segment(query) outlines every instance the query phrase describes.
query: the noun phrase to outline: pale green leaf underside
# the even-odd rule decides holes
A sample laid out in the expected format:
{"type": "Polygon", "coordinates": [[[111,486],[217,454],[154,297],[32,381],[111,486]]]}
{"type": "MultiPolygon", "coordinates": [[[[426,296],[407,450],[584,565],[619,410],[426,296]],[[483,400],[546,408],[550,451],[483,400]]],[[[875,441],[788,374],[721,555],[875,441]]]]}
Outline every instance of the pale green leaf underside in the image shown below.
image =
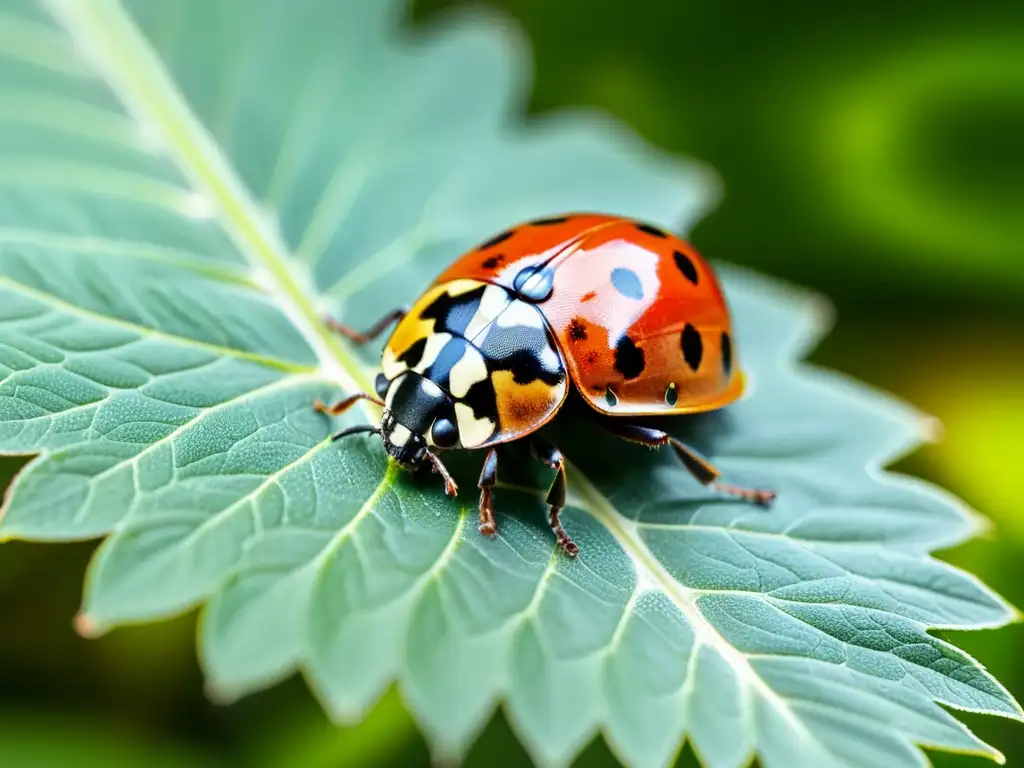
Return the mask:
{"type": "Polygon", "coordinates": [[[12,488],[0,525],[3,537],[55,541],[107,536],[88,574],[82,626],[92,632],[206,605],[200,651],[215,694],[235,697],[302,670],[335,717],[356,718],[395,680],[439,753],[461,754],[501,699],[530,752],[542,763],[562,764],[601,729],[622,759],[637,766],[663,766],[687,738],[709,767],[741,766],[755,752],[766,766],[916,766],[926,761],[916,744],[994,755],[939,705],[1020,717],[1014,699],[974,661],[927,630],[995,626],[1012,618],[1009,606],[975,580],[927,554],[970,537],[975,523],[953,498],[878,468],[920,441],[919,416],[884,396],[796,362],[820,330],[814,303],[742,273],[723,272],[753,392],[726,413],[676,425],[735,481],[777,488],[781,498],[771,513],[711,499],[667,456],[602,441],[580,420],[565,420],[555,433],[573,464],[566,522],[584,551],[575,563],[558,556],[543,523],[543,474],[508,461],[502,465],[500,536],[491,542],[476,534],[472,458],[460,463],[464,491],[456,502],[388,467],[373,441],[328,442],[331,424],[310,410],[311,401],[368,384],[374,362],[327,336],[316,319],[326,309],[360,325],[414,296],[446,262],[476,241],[519,219],[587,208],[634,215],[685,231],[713,198],[712,176],[652,152],[606,121],[582,114],[507,128],[522,80],[513,33],[493,19],[460,20],[414,39],[396,31],[400,2],[305,0],[154,2],[65,1],[44,7],[9,1],[0,12],[0,451],[40,454],[12,488]]]}

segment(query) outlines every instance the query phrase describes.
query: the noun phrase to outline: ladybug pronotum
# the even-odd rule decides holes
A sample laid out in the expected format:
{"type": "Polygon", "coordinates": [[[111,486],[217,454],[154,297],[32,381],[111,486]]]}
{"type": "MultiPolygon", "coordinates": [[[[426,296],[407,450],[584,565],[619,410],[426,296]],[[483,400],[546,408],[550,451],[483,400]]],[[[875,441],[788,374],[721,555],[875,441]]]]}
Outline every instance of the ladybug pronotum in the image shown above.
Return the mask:
{"type": "Polygon", "coordinates": [[[453,263],[409,309],[392,311],[364,334],[327,319],[328,326],[359,344],[368,342],[399,321],[383,351],[375,396],[359,393],[330,406],[318,401],[313,407],[324,413],[338,415],[362,398],[383,406],[380,425],[357,425],[335,434],[333,440],[359,433],[379,434],[390,458],[412,470],[429,462],[444,479],[446,493],[454,496],[458,490],[439,455],[449,449],[487,449],[480,478],[479,531],[488,536],[497,533],[491,493],[497,479],[497,445],[526,438],[533,456],[557,472],[548,493],[549,523],[561,548],[572,557],[579,549],[560,524],[559,514],[565,503],[566,477],[562,453],[535,432],[555,417],[573,386],[591,407],[595,418],[611,435],[651,447],[669,445],[697,481],[751,502],[769,506],[776,496],[771,491],[746,489],[715,482],[721,473],[695,451],[667,433],[631,423],[631,417],[707,412],[733,403],[744,391],[744,377],[737,363],[728,309],[715,273],[689,244],[658,228],[616,216],[577,213],[527,222],[494,236],[453,263]]]}

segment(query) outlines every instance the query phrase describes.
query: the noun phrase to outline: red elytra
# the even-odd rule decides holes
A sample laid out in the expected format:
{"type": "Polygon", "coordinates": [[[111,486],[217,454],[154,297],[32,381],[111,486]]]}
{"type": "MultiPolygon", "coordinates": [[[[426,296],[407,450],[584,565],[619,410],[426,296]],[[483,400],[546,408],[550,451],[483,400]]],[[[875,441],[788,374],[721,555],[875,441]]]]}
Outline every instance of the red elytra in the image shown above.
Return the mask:
{"type": "Polygon", "coordinates": [[[460,257],[435,280],[435,285],[466,278],[501,285],[535,302],[555,333],[574,384],[592,408],[612,416],[698,413],[724,407],[742,396],[745,378],[735,360],[730,314],[716,274],[690,244],[658,228],[612,215],[578,214],[537,220],[509,229],[460,257]],[[536,270],[524,285],[523,274],[532,266],[536,270]]]}

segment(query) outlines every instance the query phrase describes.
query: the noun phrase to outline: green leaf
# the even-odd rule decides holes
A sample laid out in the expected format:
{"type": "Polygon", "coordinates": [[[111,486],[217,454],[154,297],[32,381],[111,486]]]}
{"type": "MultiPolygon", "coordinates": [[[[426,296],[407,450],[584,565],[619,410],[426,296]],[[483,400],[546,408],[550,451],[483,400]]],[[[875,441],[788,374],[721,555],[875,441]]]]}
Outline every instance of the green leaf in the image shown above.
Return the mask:
{"type": "Polygon", "coordinates": [[[555,431],[572,463],[566,522],[583,551],[576,562],[560,557],[543,522],[544,472],[503,463],[499,538],[476,534],[473,456],[457,463],[464,490],[456,501],[388,466],[374,440],[329,443],[332,426],[309,404],[369,386],[375,359],[328,335],[318,318],[325,310],[359,326],[412,297],[456,254],[513,221],[567,210],[594,209],[638,216],[685,232],[715,197],[711,173],[658,154],[603,118],[577,112],[510,126],[523,90],[521,44],[502,19],[452,16],[441,28],[412,33],[397,26],[401,3],[379,0],[275,2],[183,0],[173,3],[53,0],[42,10],[19,0],[0,10],[0,451],[39,454],[13,484],[0,521],[0,536],[43,542],[105,537],[89,570],[79,628],[90,635],[204,606],[200,650],[212,694],[227,701],[301,671],[337,721],[358,720],[394,681],[439,755],[461,756],[501,700],[529,752],[542,764],[563,765],[600,731],[627,764],[652,767],[671,761],[685,737],[713,768],[744,765],[753,753],[767,766],[918,766],[921,745],[998,757],[943,707],[1022,717],[1016,701],[975,661],[928,630],[1000,626],[1014,616],[1008,605],[974,579],[928,555],[974,534],[978,522],[954,498],[880,468],[919,443],[925,421],[908,407],[838,376],[796,363],[823,330],[819,302],[748,274],[722,268],[752,393],[726,412],[670,425],[713,458],[732,480],[778,489],[780,500],[771,512],[713,498],[667,456],[605,442],[570,412],[555,431]]]}

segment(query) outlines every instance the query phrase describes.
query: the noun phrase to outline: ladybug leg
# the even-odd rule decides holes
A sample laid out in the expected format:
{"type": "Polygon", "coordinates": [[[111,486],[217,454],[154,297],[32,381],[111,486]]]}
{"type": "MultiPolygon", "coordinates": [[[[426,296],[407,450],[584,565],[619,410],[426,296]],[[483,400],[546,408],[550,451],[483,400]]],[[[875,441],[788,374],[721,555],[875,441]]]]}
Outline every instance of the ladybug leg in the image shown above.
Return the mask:
{"type": "Polygon", "coordinates": [[[493,488],[497,481],[497,448],[492,448],[488,453],[483,465],[478,484],[481,492],[479,506],[479,533],[490,537],[496,534],[496,526],[492,498],[493,488]]]}
{"type": "Polygon", "coordinates": [[[529,443],[530,451],[534,458],[558,472],[550,487],[546,500],[550,508],[548,521],[557,541],[559,547],[564,550],[567,555],[574,557],[578,554],[579,548],[563,528],[560,519],[560,513],[564,507],[566,494],[567,482],[563,456],[557,448],[539,436],[531,435],[529,443]]]}
{"type": "Polygon", "coordinates": [[[718,482],[720,473],[711,463],[692,448],[663,431],[636,425],[622,424],[610,419],[601,419],[600,423],[610,433],[624,440],[654,448],[669,444],[677,456],[690,473],[700,482],[720,492],[763,506],[770,506],[777,495],[769,490],[749,489],[718,482]]]}
{"type": "Polygon", "coordinates": [[[346,326],[329,317],[325,317],[323,321],[330,330],[339,334],[360,345],[370,342],[377,337],[391,324],[404,318],[408,311],[408,307],[402,307],[393,310],[379,320],[370,328],[364,332],[346,326]]]}
{"type": "Polygon", "coordinates": [[[384,403],[376,397],[365,393],[357,393],[329,406],[321,400],[314,401],[313,406],[315,411],[329,415],[339,415],[345,412],[357,402],[361,400],[366,400],[383,407],[384,403]]]}
{"type": "MultiPolygon", "coordinates": [[[[367,400],[383,406],[382,402],[373,396],[362,393],[357,393],[329,406],[320,400],[314,401],[313,406],[315,411],[329,415],[338,415],[343,413],[361,400],[367,400]]],[[[331,440],[336,441],[351,434],[364,433],[372,433],[379,434],[379,429],[371,425],[357,425],[345,429],[333,435],[331,440]]]]}
{"type": "Polygon", "coordinates": [[[431,463],[435,472],[440,474],[445,483],[445,491],[447,495],[453,497],[457,495],[458,487],[439,457],[433,452],[428,450],[424,453],[431,463]]]}

